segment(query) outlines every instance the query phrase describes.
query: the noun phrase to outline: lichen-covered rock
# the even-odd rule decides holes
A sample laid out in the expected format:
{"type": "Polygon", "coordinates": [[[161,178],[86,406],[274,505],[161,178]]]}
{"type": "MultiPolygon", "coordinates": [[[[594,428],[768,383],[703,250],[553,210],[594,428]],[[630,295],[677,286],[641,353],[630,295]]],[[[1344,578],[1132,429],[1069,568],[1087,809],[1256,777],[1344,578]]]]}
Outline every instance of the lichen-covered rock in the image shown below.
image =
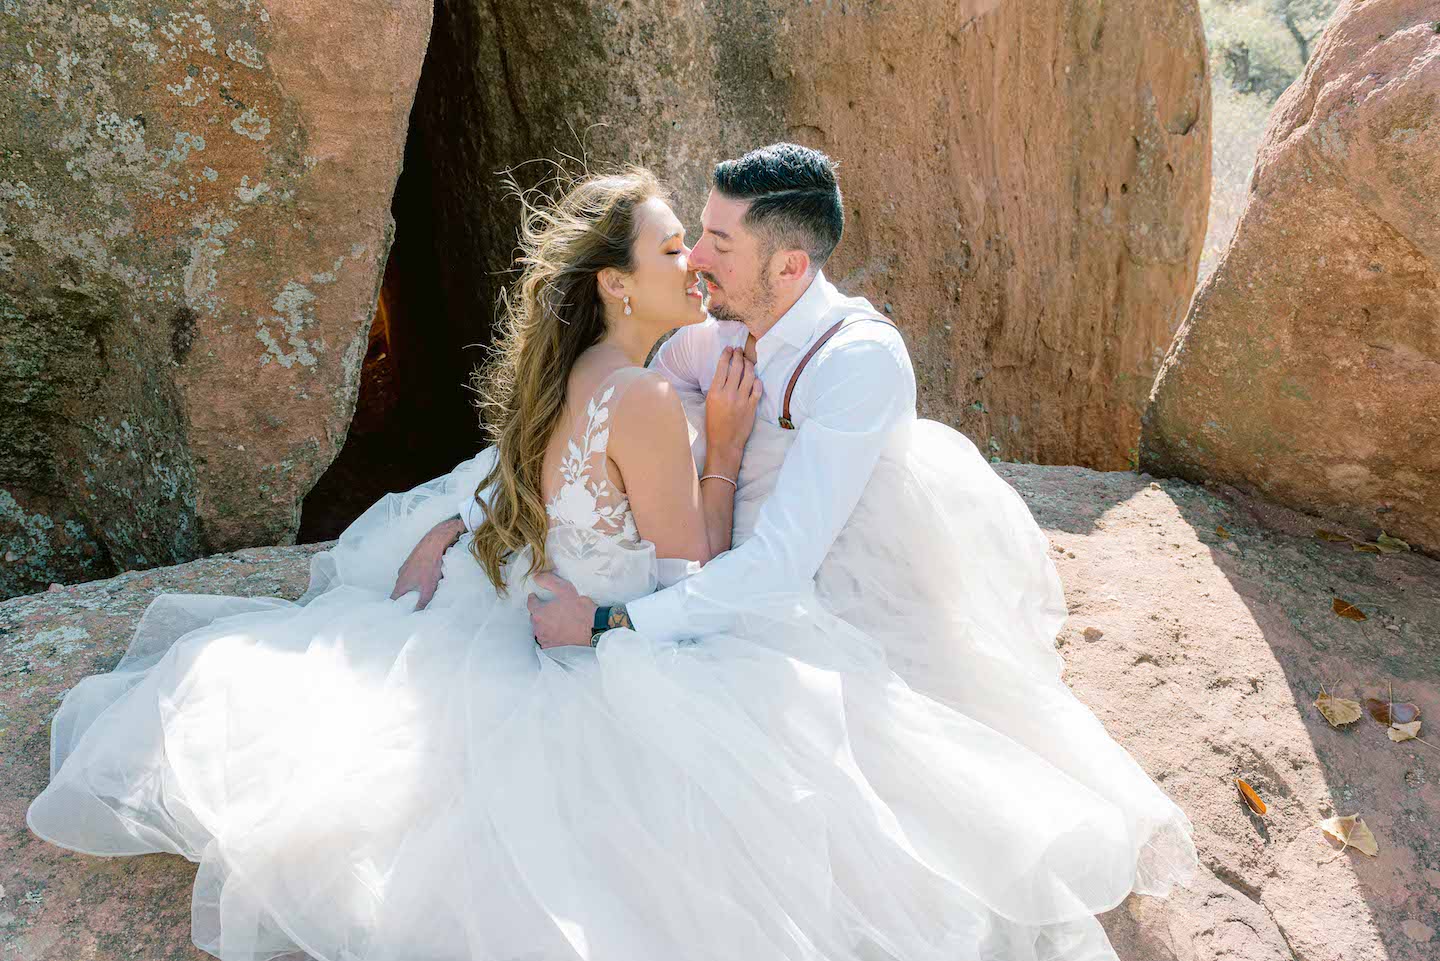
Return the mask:
{"type": "Polygon", "coordinates": [[[1199,291],[1159,375],[1143,427],[1141,465],[1159,474],[1222,479],[1302,510],[1402,538],[1431,551],[1440,551],[1440,131],[1440,11],[1433,0],[1346,2],[1335,12],[1304,74],[1279,100],[1258,157],[1249,202],[1221,263],[1199,291]]]}
{"type": "MultiPolygon", "coordinates": [[[[1050,539],[1070,614],[1057,640],[1068,686],[1193,820],[1203,868],[1194,885],[1162,900],[1133,895],[1101,918],[1123,961],[1285,961],[1342,957],[1350,961],[1417,961],[1435,957],[1440,940],[1440,770],[1433,747],[1394,741],[1370,718],[1336,730],[1312,706],[1322,684],[1339,696],[1414,701],[1428,714],[1440,700],[1440,561],[1414,554],[1370,555],[1312,536],[1314,520],[1222,488],[1213,492],[1181,480],[1154,482],[1130,472],[1001,464],[996,469],[1021,494],[1050,539]],[[1316,825],[1327,816],[1363,815],[1381,846],[1376,859],[1350,850],[1340,858],[1316,825]],[[1237,775],[1253,785],[1270,805],[1263,821],[1250,814],[1233,785],[1237,775]],[[1339,619],[1330,606],[1337,595],[1360,606],[1368,621],[1339,619]]],[[[25,808],[47,781],[49,722],[60,699],[81,677],[114,668],[149,600],[162,591],[298,598],[315,546],[251,550],[0,602],[0,957],[8,961],[165,961],[205,957],[189,945],[193,864],[172,855],[104,859],[69,853],[33,837],[24,823],[25,808]]]]}
{"type": "Polygon", "coordinates": [[[193,961],[206,956],[191,944],[190,906],[195,867],[182,858],[166,855],[119,858],[94,858],[58,849],[30,833],[24,821],[27,806],[49,780],[49,718],[66,692],[85,676],[112,670],[121,658],[146,607],[160,593],[210,593],[242,596],[299,598],[308,581],[310,555],[333,545],[333,541],[298,547],[249,549],[174,567],[130,572],[108,579],[20,597],[0,603],[0,745],[0,885],[0,957],[7,961],[119,961],[193,961]]]}
{"type": "MultiPolygon", "coordinates": [[[[436,232],[447,258],[448,322],[456,347],[484,340],[499,277],[513,250],[513,206],[503,200],[494,171],[564,152],[593,162],[637,161],[652,165],[677,187],[679,212],[694,236],[713,164],[755,146],[786,138],[821,148],[840,160],[848,233],[828,272],[845,290],[867,296],[894,316],[912,344],[924,414],[954,423],[999,457],[1124,468],[1133,452],[1143,402],[1196,280],[1209,196],[1210,102],[1202,26],[1196,0],[1086,0],[1062,4],[984,0],[781,3],[753,0],[648,0],[620,5],[560,0],[449,0],[441,5],[415,116],[434,167],[436,232]]],[[[538,180],[547,168],[534,164],[520,169],[520,180],[538,180]]]]}
{"type": "Polygon", "coordinates": [[[389,208],[432,15],[426,0],[364,0],[337,4],[306,0],[117,0],[106,5],[9,0],[0,11],[0,343],[0,596],[60,582],[188,559],[213,550],[293,540],[301,498],[335,455],[353,409],[362,354],[392,230],[389,208]]]}

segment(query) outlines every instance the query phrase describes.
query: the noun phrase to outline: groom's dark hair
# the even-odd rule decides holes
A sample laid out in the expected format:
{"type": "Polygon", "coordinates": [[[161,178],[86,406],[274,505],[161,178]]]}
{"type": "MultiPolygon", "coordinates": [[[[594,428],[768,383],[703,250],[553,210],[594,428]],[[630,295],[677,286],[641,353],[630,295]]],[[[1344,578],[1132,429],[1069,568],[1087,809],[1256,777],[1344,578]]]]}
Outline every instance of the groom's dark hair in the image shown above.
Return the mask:
{"type": "Polygon", "coordinates": [[[844,222],[842,198],[835,172],[836,164],[821,151],[795,144],[782,142],[752,150],[739,158],[719,162],[713,173],[713,185],[723,196],[752,201],[742,223],[766,237],[770,253],[780,247],[805,250],[816,270],[828,260],[842,237],[844,222]]]}

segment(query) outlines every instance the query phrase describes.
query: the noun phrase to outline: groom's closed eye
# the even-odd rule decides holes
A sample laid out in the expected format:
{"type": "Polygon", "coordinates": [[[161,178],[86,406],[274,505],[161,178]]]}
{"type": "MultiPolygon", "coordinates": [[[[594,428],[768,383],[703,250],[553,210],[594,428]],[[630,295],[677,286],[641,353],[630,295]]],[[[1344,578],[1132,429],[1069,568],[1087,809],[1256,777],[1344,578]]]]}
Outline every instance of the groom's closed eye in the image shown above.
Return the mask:
{"type": "Polygon", "coordinates": [[[729,253],[730,247],[720,247],[720,243],[728,243],[732,239],[730,234],[724,231],[712,228],[706,228],[702,226],[702,240],[705,234],[709,234],[712,238],[712,243],[717,253],[729,253]]]}

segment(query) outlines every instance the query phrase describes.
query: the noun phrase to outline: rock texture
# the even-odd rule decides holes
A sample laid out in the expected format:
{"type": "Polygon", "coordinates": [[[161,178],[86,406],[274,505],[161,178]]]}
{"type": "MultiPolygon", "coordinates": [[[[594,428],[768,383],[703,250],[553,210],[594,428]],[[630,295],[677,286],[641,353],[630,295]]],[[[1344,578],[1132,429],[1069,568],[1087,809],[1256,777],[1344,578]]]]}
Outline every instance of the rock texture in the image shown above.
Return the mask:
{"type": "Polygon", "coordinates": [[[78,855],[55,848],[30,833],[23,819],[30,799],[48,782],[49,718],[65,691],[86,675],[112,670],[121,658],[147,605],[159,593],[181,592],[298,598],[308,584],[308,557],[332,542],[299,547],[251,549],[172,567],[130,572],[111,578],[0,602],[0,744],[0,884],[0,961],[172,961],[210,958],[190,943],[191,895],[195,866],[176,855],[151,855],[129,858],[100,858],[78,855]]]}
{"type": "MultiPolygon", "coordinates": [[[[1123,961],[1335,961],[1427,961],[1440,950],[1440,763],[1433,741],[1393,743],[1371,719],[1334,730],[1311,705],[1322,684],[1338,695],[1414,701],[1429,725],[1440,710],[1440,562],[1415,553],[1373,555],[1313,536],[1316,519],[1263,504],[1231,488],[1205,489],[1181,480],[1153,481],[1130,472],[1001,464],[996,469],[1021,493],[1050,538],[1071,614],[1056,643],[1066,660],[1065,681],[1193,819],[1204,869],[1196,884],[1164,900],[1133,896],[1102,918],[1123,961]],[[1361,813],[1379,841],[1377,857],[1337,849],[1315,826],[1327,816],[1361,813]],[[1271,806],[1265,819],[1253,817],[1237,795],[1235,777],[1247,779],[1271,806]],[[1368,620],[1345,621],[1331,611],[1336,594],[1362,607],[1368,620]]],[[[160,591],[299,596],[305,584],[308,556],[320,546],[254,550],[0,602],[0,735],[0,951],[2,961],[161,961],[204,958],[189,943],[189,899],[194,867],[176,856],[98,859],[66,853],[28,834],[23,810],[48,777],[48,722],[61,695],[82,676],[114,667],[145,605],[160,591]]]]}
{"type": "MultiPolygon", "coordinates": [[[[1196,0],[1078,0],[1066,4],[940,0],[782,3],[765,0],[648,0],[616,5],[573,0],[442,0],[414,121],[433,165],[436,250],[443,251],[449,335],[456,347],[486,340],[498,282],[514,247],[514,207],[503,199],[494,171],[565,152],[599,167],[622,160],[651,164],[676,186],[679,211],[694,235],[714,162],[784,138],[823,148],[840,162],[848,233],[828,272],[843,287],[888,308],[911,341],[926,415],[956,423],[998,457],[1114,468],[1129,464],[1147,392],[1191,294],[1201,253],[1209,194],[1210,102],[1202,27],[1196,0]]],[[[533,163],[519,170],[521,182],[540,180],[551,168],[533,163]]],[[[483,355],[458,353],[454,380],[483,355]]]]}
{"type": "Polygon", "coordinates": [[[257,0],[121,0],[104,4],[12,0],[0,7],[0,143],[0,483],[0,591],[6,596],[63,581],[188,559],[214,550],[294,540],[299,501],[336,454],[354,406],[360,364],[393,226],[388,212],[432,15],[426,0],[262,3],[257,0]]]}
{"type": "Polygon", "coordinates": [[[1258,157],[1249,204],[1223,259],[1199,292],[1163,366],[1144,420],[1140,464],[1159,474],[1222,479],[1307,512],[1385,532],[1433,552],[1440,551],[1440,179],[1440,14],[1433,0],[1346,2],[1335,13],[1304,74],[1278,102],[1258,157]]]}

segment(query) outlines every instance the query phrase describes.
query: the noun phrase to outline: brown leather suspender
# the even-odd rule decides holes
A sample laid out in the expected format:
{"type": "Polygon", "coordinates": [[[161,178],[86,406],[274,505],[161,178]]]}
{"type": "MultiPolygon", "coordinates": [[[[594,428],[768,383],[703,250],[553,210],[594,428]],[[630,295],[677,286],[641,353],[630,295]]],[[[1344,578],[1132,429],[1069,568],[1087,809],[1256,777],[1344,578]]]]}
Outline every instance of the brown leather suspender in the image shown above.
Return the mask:
{"type": "MultiPolygon", "coordinates": [[[[808,363],[827,341],[852,319],[847,317],[838,321],[823,333],[812,345],[793,370],[787,385],[784,396],[782,410],[778,423],[781,428],[789,430],[795,429],[790,416],[790,400],[800,375],[808,363]]],[[[869,320],[884,323],[895,328],[894,324],[880,318],[862,315],[854,318],[854,322],[869,320]]]]}

